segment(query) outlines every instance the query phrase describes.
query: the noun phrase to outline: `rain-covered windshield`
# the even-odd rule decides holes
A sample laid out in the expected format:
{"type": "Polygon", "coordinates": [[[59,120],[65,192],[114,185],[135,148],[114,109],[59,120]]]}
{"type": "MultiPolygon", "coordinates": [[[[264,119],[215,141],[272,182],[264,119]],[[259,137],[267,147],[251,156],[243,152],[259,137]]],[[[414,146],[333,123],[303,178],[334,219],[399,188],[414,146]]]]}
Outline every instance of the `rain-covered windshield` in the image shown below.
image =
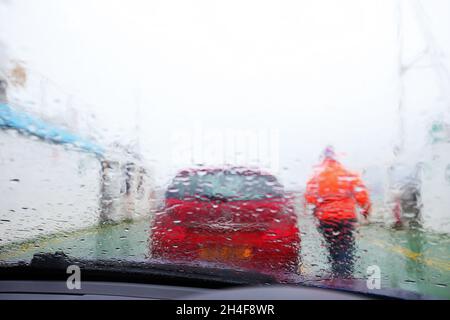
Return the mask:
{"type": "Polygon", "coordinates": [[[190,265],[267,273],[292,284],[323,283],[359,291],[396,290],[450,299],[450,45],[450,1],[431,0],[297,0],[265,1],[103,0],[0,0],[0,266],[30,262],[35,254],[61,251],[70,257],[95,261],[108,260],[120,266],[125,261],[190,265]]]}

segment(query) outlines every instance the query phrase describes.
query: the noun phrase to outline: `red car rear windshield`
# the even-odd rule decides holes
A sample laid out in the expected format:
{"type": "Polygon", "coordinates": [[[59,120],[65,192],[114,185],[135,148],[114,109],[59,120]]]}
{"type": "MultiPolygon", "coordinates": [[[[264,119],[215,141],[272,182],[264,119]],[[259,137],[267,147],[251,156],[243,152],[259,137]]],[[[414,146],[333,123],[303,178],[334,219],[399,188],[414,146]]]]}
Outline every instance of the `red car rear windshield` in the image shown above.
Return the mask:
{"type": "Polygon", "coordinates": [[[203,171],[179,174],[173,181],[166,193],[166,199],[211,199],[236,200],[253,200],[275,198],[283,197],[284,192],[283,187],[274,176],[254,173],[238,173],[231,171],[217,171],[215,172],[203,171]]]}

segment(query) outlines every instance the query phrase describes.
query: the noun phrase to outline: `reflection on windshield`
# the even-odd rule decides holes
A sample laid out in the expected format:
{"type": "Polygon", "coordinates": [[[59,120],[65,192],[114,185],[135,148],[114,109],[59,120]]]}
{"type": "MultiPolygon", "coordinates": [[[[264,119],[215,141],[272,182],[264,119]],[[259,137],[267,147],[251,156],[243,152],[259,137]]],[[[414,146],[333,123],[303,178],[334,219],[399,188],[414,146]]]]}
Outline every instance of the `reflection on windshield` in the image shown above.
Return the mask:
{"type": "Polygon", "coordinates": [[[450,299],[450,90],[449,3],[416,0],[389,2],[349,0],[339,2],[323,0],[288,3],[220,1],[194,6],[184,1],[136,1],[127,6],[115,0],[42,2],[36,3],[0,0],[0,264],[30,261],[34,254],[61,251],[72,257],[94,260],[138,261],[250,270],[273,274],[288,283],[359,283],[353,290],[397,289],[450,299]]]}

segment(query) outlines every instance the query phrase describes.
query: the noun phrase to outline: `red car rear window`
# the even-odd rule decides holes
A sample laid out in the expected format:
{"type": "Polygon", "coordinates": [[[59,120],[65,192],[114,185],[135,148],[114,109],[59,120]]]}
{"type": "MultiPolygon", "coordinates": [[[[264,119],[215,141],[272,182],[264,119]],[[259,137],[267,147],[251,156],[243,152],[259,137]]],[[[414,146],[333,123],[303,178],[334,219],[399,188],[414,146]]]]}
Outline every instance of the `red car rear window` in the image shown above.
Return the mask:
{"type": "Polygon", "coordinates": [[[172,182],[166,193],[166,199],[185,199],[189,198],[206,199],[241,200],[252,200],[283,197],[284,193],[283,187],[274,176],[249,172],[241,173],[230,171],[201,171],[189,173],[185,172],[177,176],[172,182]]]}

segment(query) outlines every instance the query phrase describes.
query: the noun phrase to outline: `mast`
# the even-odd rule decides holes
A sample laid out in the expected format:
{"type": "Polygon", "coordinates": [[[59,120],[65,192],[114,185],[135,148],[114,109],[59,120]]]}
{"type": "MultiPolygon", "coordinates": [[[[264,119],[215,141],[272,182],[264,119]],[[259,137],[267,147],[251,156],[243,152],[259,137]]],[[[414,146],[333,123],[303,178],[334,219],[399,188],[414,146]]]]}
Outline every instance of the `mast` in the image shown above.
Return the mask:
{"type": "Polygon", "coordinates": [[[411,71],[418,68],[428,68],[432,70],[436,77],[436,84],[439,89],[439,100],[443,102],[445,109],[435,111],[447,113],[450,111],[450,95],[449,91],[450,85],[450,74],[442,60],[443,54],[438,45],[430,26],[430,22],[420,0],[411,0],[406,3],[410,5],[413,12],[415,19],[425,43],[425,46],[418,54],[408,61],[405,61],[404,55],[405,45],[404,37],[405,27],[403,18],[405,5],[403,0],[397,0],[397,30],[398,52],[398,71],[399,83],[398,104],[397,108],[399,121],[399,129],[398,142],[395,147],[394,152],[396,156],[404,155],[405,149],[405,138],[406,130],[405,125],[406,107],[405,102],[406,92],[405,88],[406,78],[411,71]],[[427,59],[430,62],[424,64],[427,59]]]}

